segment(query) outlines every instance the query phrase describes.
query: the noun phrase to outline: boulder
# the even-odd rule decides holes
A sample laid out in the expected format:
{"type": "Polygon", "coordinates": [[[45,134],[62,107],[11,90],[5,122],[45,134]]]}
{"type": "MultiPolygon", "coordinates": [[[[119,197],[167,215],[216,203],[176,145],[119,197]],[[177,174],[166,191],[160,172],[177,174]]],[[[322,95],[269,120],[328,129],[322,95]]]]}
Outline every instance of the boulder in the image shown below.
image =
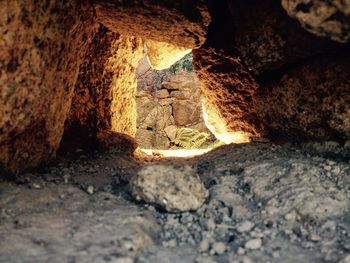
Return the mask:
{"type": "MultiPolygon", "coordinates": [[[[245,1],[235,0],[229,0],[230,17],[223,22],[225,26],[232,20],[232,38],[227,42],[231,43],[231,47],[237,51],[242,63],[248,70],[257,75],[272,73],[271,71],[276,70],[282,67],[321,53],[332,51],[341,48],[343,45],[338,44],[326,38],[321,38],[310,33],[304,30],[297,21],[290,18],[282,7],[280,1],[270,0],[249,0],[245,1]]],[[[306,2],[304,1],[291,1],[287,0],[281,2],[290,4],[294,2],[306,2]]],[[[305,1],[308,2],[325,2],[321,0],[319,1],[305,1]]]]}
{"type": "Polygon", "coordinates": [[[95,9],[100,22],[111,30],[127,35],[137,36],[144,39],[154,40],[160,42],[165,42],[180,47],[191,48],[198,47],[204,42],[207,31],[207,27],[210,22],[210,16],[206,6],[203,0],[194,0],[190,1],[184,0],[175,1],[169,0],[151,0],[139,1],[135,0],[127,1],[116,1],[94,0],[95,9]]]}
{"type": "MultiPolygon", "coordinates": [[[[245,141],[250,138],[255,137],[261,137],[264,133],[264,128],[256,114],[253,99],[259,86],[257,82],[245,68],[238,57],[229,56],[213,48],[204,46],[199,49],[193,50],[194,66],[198,76],[201,80],[202,102],[206,110],[207,121],[205,123],[211,127],[210,129],[217,138],[232,138],[227,134],[241,134],[245,141]]],[[[225,143],[229,143],[228,139],[224,139],[225,143]]]]}
{"type": "Polygon", "coordinates": [[[147,48],[147,54],[151,65],[153,69],[157,70],[161,70],[166,69],[170,67],[175,63],[182,58],[187,54],[191,52],[191,49],[189,49],[172,45],[165,42],[159,42],[151,40],[147,40],[146,42],[147,48]]]}
{"type": "Polygon", "coordinates": [[[170,165],[152,165],[142,168],[137,175],[132,178],[129,183],[129,189],[132,195],[136,200],[157,205],[169,212],[182,212],[199,209],[202,206],[209,194],[193,168],[187,165],[178,167],[170,165]]]}
{"type": "Polygon", "coordinates": [[[90,45],[86,60],[80,67],[80,71],[77,82],[72,103],[72,107],[66,129],[68,134],[71,124],[78,124],[82,129],[91,131],[91,133],[103,130],[109,130],[134,136],[136,132],[136,102],[135,98],[137,83],[136,77],[134,72],[143,55],[143,41],[134,37],[127,37],[110,31],[102,25],[98,32],[94,37],[92,45],[90,45]]]}
{"type": "Polygon", "coordinates": [[[336,56],[323,56],[283,74],[280,78],[261,87],[255,99],[256,111],[259,116],[270,130],[285,137],[288,136],[294,140],[299,139],[315,138],[324,140],[329,139],[341,140],[350,139],[350,51],[337,54],[336,56]]]}
{"type": "Polygon", "coordinates": [[[55,1],[13,0],[13,1],[0,1],[0,31],[1,35],[0,46],[0,168],[16,173],[28,168],[36,166],[54,157],[61,140],[64,129],[64,123],[69,113],[75,84],[78,74],[80,65],[85,57],[86,51],[98,27],[94,19],[94,11],[88,4],[80,4],[76,1],[55,1]]]}
{"type": "Polygon", "coordinates": [[[283,8],[287,11],[288,15],[298,20],[303,27],[305,29],[310,32],[319,36],[327,37],[335,41],[344,43],[350,41],[350,2],[341,0],[324,1],[322,0],[281,0],[283,8]]]}

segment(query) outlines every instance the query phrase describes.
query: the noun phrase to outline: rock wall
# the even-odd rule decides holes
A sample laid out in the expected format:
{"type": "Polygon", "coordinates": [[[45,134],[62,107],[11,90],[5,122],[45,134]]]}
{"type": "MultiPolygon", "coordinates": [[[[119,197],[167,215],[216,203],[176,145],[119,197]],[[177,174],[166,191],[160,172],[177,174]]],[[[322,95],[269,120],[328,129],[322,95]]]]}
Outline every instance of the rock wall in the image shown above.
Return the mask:
{"type": "Polygon", "coordinates": [[[138,1],[134,0],[125,2],[121,1],[101,0],[94,0],[97,15],[100,21],[111,30],[128,35],[138,36],[145,39],[149,39],[157,41],[170,43],[176,46],[190,48],[198,47],[204,42],[207,31],[207,27],[210,22],[210,16],[206,5],[203,0],[180,0],[176,1],[170,0],[148,0],[138,1]]]}
{"type": "Polygon", "coordinates": [[[123,133],[131,136],[135,136],[136,130],[136,107],[135,96],[137,84],[135,73],[136,66],[143,55],[143,40],[133,37],[125,37],[117,33],[113,33],[103,26],[101,26],[98,32],[95,36],[87,54],[87,58],[81,66],[74,94],[72,107],[66,129],[68,133],[72,132],[81,134],[86,133],[91,137],[95,136],[97,132],[107,130],[123,133]]]}
{"type": "Polygon", "coordinates": [[[138,88],[136,97],[138,117],[137,118],[137,127],[136,140],[141,148],[152,149],[168,149],[171,141],[175,139],[176,129],[182,127],[186,127],[208,132],[203,119],[200,97],[200,83],[195,73],[181,70],[175,74],[165,71],[163,72],[164,76],[159,76],[160,72],[154,72],[151,68],[145,56],[138,68],[138,88]]]}
{"type": "Polygon", "coordinates": [[[73,92],[81,61],[96,29],[97,25],[94,20],[93,11],[91,7],[79,4],[74,1],[55,1],[13,0],[13,1],[0,1],[0,32],[1,36],[0,43],[0,167],[13,172],[17,172],[29,167],[33,167],[53,158],[58,147],[64,130],[64,122],[69,112],[73,92]]]}
{"type": "MultiPolygon", "coordinates": [[[[349,45],[337,42],[347,42],[348,26],[348,4],[340,1],[327,2],[319,1],[265,1],[251,0],[245,1],[229,0],[220,2],[214,1],[207,1],[212,18],[206,43],[194,51],[194,65],[199,76],[203,81],[202,91],[205,98],[206,107],[213,112],[209,117],[219,115],[226,124],[227,132],[240,132],[251,138],[263,136],[269,136],[272,140],[277,130],[284,136],[295,139],[296,134],[305,139],[349,139],[347,91],[349,93],[347,77],[348,67],[344,60],[349,59],[349,45]],[[318,28],[313,30],[306,22],[302,25],[308,28],[308,33],[298,22],[308,17],[318,28]],[[322,16],[317,26],[316,15],[322,16]],[[289,15],[298,17],[299,21],[293,19],[289,15]],[[222,27],[227,31],[224,35],[222,27]],[[300,8],[305,4],[305,9],[300,8]]],[[[216,122],[216,130],[222,129],[222,123],[216,122]]]]}

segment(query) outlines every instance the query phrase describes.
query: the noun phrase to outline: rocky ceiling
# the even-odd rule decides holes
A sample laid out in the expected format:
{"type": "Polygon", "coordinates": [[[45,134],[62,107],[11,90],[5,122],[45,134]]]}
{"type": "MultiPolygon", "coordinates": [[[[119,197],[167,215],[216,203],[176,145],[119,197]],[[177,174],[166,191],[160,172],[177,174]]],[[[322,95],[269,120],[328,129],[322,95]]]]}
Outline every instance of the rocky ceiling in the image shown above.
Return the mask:
{"type": "MultiPolygon", "coordinates": [[[[207,0],[163,0],[123,1],[109,0],[79,1],[57,1],[14,0],[0,2],[0,77],[0,165],[3,170],[15,173],[43,164],[54,157],[64,134],[74,140],[92,138],[108,141],[110,131],[134,136],[136,124],[135,94],[136,84],[134,70],[143,54],[144,41],[149,41],[158,50],[150,60],[159,68],[170,62],[164,60],[164,52],[181,52],[193,48],[195,70],[202,82],[203,101],[210,117],[210,111],[220,116],[228,132],[240,132],[253,139],[267,136],[272,140],[277,135],[291,139],[334,139],[341,142],[350,138],[350,57],[349,49],[350,33],[350,3],[346,1],[297,0],[289,1],[227,0],[223,1],[207,0]]],[[[130,140],[115,140],[116,144],[124,144],[130,140]]]]}

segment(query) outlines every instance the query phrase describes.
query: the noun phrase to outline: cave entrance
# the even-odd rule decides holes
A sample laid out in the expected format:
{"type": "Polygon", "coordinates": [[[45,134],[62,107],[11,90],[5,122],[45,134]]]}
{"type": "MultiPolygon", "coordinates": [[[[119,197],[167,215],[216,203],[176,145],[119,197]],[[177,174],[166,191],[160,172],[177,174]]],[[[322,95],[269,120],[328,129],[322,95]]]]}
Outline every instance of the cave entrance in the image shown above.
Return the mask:
{"type": "Polygon", "coordinates": [[[199,155],[207,152],[216,147],[224,144],[221,141],[217,140],[207,127],[205,123],[200,95],[200,82],[193,68],[192,59],[192,51],[190,50],[181,58],[169,67],[161,70],[153,69],[147,53],[147,48],[145,45],[145,53],[136,70],[137,82],[136,102],[137,108],[137,125],[136,140],[141,150],[148,154],[158,154],[163,156],[184,157],[199,155]]]}

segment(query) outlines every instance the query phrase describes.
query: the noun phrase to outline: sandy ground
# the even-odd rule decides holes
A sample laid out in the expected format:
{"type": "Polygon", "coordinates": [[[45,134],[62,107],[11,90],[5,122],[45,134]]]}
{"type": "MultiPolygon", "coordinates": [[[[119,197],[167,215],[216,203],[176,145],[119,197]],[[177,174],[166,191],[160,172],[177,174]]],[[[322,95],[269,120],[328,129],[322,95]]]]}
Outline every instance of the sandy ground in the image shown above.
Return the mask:
{"type": "Polygon", "coordinates": [[[0,185],[0,262],[185,262],[318,262],[350,263],[350,147],[330,142],[304,144],[299,146],[258,143],[225,146],[200,157],[188,160],[137,160],[111,151],[88,153],[81,151],[65,157],[60,157],[50,166],[12,178],[2,179],[0,185]],[[196,211],[181,213],[168,213],[152,205],[134,201],[128,192],[128,180],[145,166],[156,162],[165,164],[190,165],[197,173],[210,193],[203,206],[196,211]]]}

